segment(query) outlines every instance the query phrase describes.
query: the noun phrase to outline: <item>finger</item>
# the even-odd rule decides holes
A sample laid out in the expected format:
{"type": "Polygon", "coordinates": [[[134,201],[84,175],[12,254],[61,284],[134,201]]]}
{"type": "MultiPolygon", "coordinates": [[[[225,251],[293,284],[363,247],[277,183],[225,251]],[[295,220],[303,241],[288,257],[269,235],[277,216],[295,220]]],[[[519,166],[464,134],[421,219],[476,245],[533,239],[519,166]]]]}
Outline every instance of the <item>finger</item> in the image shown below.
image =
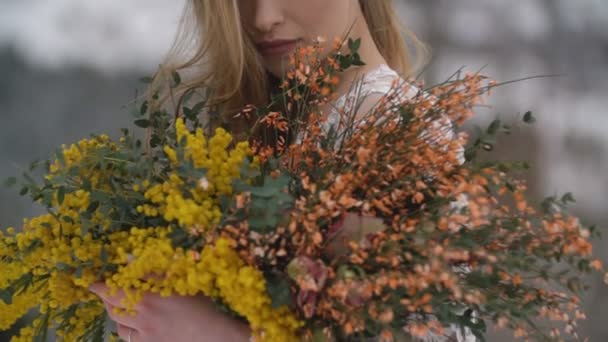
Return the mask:
{"type": "Polygon", "coordinates": [[[140,328],[141,326],[140,318],[137,314],[137,312],[131,313],[122,312],[120,313],[116,310],[121,308],[112,305],[112,304],[104,301],[104,304],[109,317],[114,321],[119,324],[134,328],[140,328]]]}
{"type": "Polygon", "coordinates": [[[140,340],[138,331],[135,329],[126,325],[121,324],[117,324],[117,332],[119,336],[123,341],[131,342],[142,341],[140,340]]]}
{"type": "MultiPolygon", "coordinates": [[[[89,288],[89,290],[96,294],[105,302],[107,302],[116,307],[125,308],[128,299],[126,293],[121,289],[117,289],[115,294],[111,295],[110,288],[104,283],[99,282],[92,284],[89,288]]],[[[142,311],[145,306],[142,302],[144,297],[135,304],[133,308],[138,311],[142,311]]]]}
{"type": "Polygon", "coordinates": [[[350,212],[345,214],[342,220],[338,222],[338,226],[333,228],[334,230],[332,237],[326,246],[324,252],[333,257],[345,255],[349,251],[348,242],[366,243],[365,239],[368,234],[374,234],[386,229],[386,227],[381,219],[371,216],[360,215],[350,212]]]}
{"type": "Polygon", "coordinates": [[[101,282],[97,282],[90,285],[89,290],[93,292],[99,296],[104,302],[107,302],[114,306],[124,307],[122,300],[126,298],[124,291],[118,288],[114,295],[111,294],[110,289],[106,284],[101,282]]]}

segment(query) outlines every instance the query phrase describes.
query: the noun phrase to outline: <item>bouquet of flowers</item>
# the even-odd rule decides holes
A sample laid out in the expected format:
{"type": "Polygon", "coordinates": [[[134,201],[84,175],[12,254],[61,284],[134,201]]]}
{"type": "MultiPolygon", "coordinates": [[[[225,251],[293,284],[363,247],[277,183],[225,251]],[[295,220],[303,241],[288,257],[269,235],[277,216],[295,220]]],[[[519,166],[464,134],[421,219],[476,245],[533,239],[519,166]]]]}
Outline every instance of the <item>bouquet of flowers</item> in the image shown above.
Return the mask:
{"type": "MultiPolygon", "coordinates": [[[[561,340],[560,334],[576,335],[577,321],[585,317],[580,308],[580,295],[586,290],[581,274],[604,269],[601,261],[593,258],[590,238],[600,235],[595,227],[587,227],[567,212],[567,203],[574,200],[572,194],[547,198],[536,208],[529,203],[520,173],[529,167],[526,163],[479,160],[484,150],[491,148],[495,135],[510,128],[497,119],[471,139],[464,133],[452,134],[452,125],[459,126],[472,117],[474,107],[498,84],[479,74],[456,73],[445,82],[417,92],[414,97],[404,97],[411,85],[398,83],[369,111],[339,110],[340,122],[328,127],[327,116],[318,109],[332,100],[340,71],[362,63],[357,51],[361,40],[336,41],[336,49],[348,43],[349,54],[334,52],[321,61],[318,45],[298,48],[291,60],[293,68],[282,81],[280,94],[275,94],[267,108],[245,107],[236,117],[252,123],[249,136],[239,141],[227,129],[198,120],[205,101],[189,107],[191,92],[184,94],[175,115],[142,102],[135,124],[150,131],[150,141],[142,142],[124,128],[118,142],[99,134],[58,150],[53,160],[47,161],[41,185],[26,171],[21,179],[9,178],[6,185],[22,184],[21,194],[46,207],[46,214],[24,220],[21,231],[9,227],[0,239],[0,330],[6,330],[33,308],[36,318],[12,340],[44,339],[49,329],[54,329],[59,339],[103,341],[107,314],[98,297],[87,289],[90,284],[102,280],[114,291],[123,289],[128,312],[146,292],[186,295],[206,294],[220,307],[250,323],[256,341],[341,341],[369,338],[387,341],[442,335],[447,327],[466,329],[483,341],[488,321],[512,330],[516,336],[531,339],[561,340]],[[543,321],[562,322],[545,329],[543,321]]],[[[179,85],[182,78],[175,72],[171,87],[179,85]]],[[[523,118],[526,123],[535,120],[529,111],[523,118]]]]}

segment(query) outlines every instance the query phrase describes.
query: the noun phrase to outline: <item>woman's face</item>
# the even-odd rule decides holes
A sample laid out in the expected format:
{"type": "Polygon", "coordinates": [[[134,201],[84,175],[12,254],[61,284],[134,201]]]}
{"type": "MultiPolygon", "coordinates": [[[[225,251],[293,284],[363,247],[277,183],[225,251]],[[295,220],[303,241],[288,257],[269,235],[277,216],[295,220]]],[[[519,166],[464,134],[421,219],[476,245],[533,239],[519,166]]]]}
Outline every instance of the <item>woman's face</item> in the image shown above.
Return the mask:
{"type": "Polygon", "coordinates": [[[310,43],[319,36],[326,39],[324,51],[328,51],[335,37],[340,37],[348,30],[360,13],[360,8],[357,0],[238,0],[239,8],[244,28],[254,41],[263,59],[265,68],[279,78],[289,65],[287,56],[294,50],[296,42],[310,43]]]}

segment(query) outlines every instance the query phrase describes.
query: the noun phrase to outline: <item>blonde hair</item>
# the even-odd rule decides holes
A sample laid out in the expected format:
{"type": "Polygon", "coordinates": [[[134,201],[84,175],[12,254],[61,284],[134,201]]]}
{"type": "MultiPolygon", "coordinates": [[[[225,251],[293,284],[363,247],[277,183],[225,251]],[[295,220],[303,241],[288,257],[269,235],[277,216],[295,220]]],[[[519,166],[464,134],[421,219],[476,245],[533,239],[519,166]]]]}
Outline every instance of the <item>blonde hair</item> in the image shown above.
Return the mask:
{"type": "MultiPolygon", "coordinates": [[[[232,116],[247,103],[259,106],[267,104],[271,87],[269,75],[264,68],[254,43],[244,31],[241,22],[237,0],[188,0],[180,22],[176,38],[164,62],[159,68],[149,89],[149,97],[152,108],[163,105],[171,97],[180,96],[194,89],[205,88],[213,90],[206,103],[227,118],[232,116]],[[151,100],[153,92],[158,92],[175,71],[185,76],[182,83],[155,101],[151,100]]],[[[429,50],[414,34],[402,25],[394,10],[392,0],[359,0],[363,15],[378,49],[390,67],[404,77],[411,76],[426,63],[429,50]],[[411,42],[417,64],[412,63],[412,59],[406,40],[411,42]]],[[[249,123],[226,120],[235,132],[241,130],[249,123]]]]}

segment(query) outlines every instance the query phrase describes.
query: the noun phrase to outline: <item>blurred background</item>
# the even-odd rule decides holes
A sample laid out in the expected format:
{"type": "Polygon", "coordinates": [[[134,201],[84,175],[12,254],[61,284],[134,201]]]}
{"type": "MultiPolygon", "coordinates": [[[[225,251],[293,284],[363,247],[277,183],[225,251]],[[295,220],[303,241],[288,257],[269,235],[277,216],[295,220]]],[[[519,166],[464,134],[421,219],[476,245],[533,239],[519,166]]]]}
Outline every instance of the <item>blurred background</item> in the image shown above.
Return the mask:
{"type": "MultiPolygon", "coordinates": [[[[458,68],[473,72],[483,67],[483,73],[500,82],[537,75],[558,74],[562,76],[523,81],[496,89],[487,101],[488,107],[480,108],[474,123],[484,126],[496,117],[514,124],[529,109],[539,121],[533,126],[519,125],[509,137],[501,138],[495,157],[530,161],[533,166],[530,176],[530,186],[537,199],[572,191],[577,201],[573,208],[585,223],[596,223],[605,232],[608,227],[608,61],[608,0],[523,0],[515,2],[502,0],[394,0],[403,21],[432,48],[433,58],[423,77],[429,85],[444,80],[458,68]]],[[[0,173],[0,179],[19,174],[33,159],[48,159],[56,146],[81,139],[89,133],[106,133],[116,138],[121,127],[133,128],[127,108],[141,86],[137,79],[152,73],[170,45],[184,0],[115,0],[93,1],[71,0],[1,0],[0,5],[0,173]]],[[[599,276],[587,279],[592,287],[584,301],[588,318],[581,330],[592,341],[608,341],[608,288],[599,276]]],[[[1,188],[0,193],[0,227],[18,226],[22,218],[38,214],[41,209],[33,206],[15,190],[1,188]]],[[[595,244],[596,255],[608,261],[608,233],[606,239],[595,244]]],[[[490,337],[488,341],[512,341],[511,336],[499,333],[490,337]]],[[[0,335],[0,342],[8,338],[0,335]]]]}

